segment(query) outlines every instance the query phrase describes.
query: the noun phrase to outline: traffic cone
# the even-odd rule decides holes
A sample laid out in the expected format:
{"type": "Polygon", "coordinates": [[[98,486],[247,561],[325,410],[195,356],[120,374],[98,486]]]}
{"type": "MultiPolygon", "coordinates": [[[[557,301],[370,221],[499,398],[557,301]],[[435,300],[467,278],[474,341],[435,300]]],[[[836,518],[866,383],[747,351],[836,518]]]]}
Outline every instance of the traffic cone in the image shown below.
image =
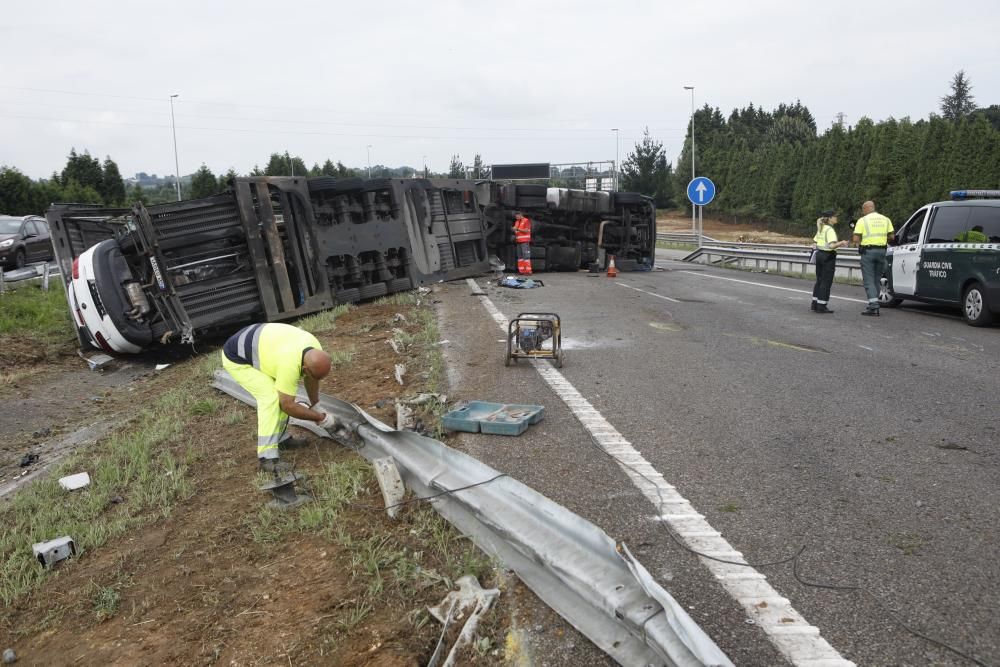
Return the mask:
{"type": "Polygon", "coordinates": [[[611,255],[607,271],[607,276],[612,278],[617,277],[618,273],[615,263],[615,257],[611,255]]]}

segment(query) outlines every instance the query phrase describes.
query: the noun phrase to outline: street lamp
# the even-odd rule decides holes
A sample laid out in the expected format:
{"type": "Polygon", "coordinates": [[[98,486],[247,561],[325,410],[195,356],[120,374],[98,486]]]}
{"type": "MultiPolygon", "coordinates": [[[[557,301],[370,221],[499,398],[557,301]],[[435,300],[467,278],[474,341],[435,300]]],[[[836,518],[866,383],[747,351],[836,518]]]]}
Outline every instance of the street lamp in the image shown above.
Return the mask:
{"type": "MultiPolygon", "coordinates": [[[[691,90],[691,124],[690,128],[691,138],[691,156],[692,182],[695,178],[695,144],[694,121],[694,86],[684,86],[684,90],[691,90]]],[[[695,231],[695,206],[692,202],[692,231],[695,231]]]]}
{"type": "Polygon", "coordinates": [[[613,128],[610,130],[616,133],[616,155],[614,175],[614,190],[618,191],[620,186],[619,183],[620,178],[619,151],[619,128],[613,128]]]}
{"type": "Polygon", "coordinates": [[[423,155],[422,157],[423,171],[424,178],[428,178],[428,172],[426,160],[427,155],[423,155]]]}
{"type": "Polygon", "coordinates": [[[175,160],[175,184],[177,197],[177,201],[181,201],[181,191],[179,179],[179,166],[176,135],[176,128],[174,114],[174,107],[173,102],[174,98],[178,97],[178,94],[174,94],[170,96],[171,119],[172,125],[175,160]]]}
{"type": "Polygon", "coordinates": [[[373,146],[369,144],[368,146],[367,144],[368,156],[368,178],[371,179],[371,167],[370,150],[373,146]]]}

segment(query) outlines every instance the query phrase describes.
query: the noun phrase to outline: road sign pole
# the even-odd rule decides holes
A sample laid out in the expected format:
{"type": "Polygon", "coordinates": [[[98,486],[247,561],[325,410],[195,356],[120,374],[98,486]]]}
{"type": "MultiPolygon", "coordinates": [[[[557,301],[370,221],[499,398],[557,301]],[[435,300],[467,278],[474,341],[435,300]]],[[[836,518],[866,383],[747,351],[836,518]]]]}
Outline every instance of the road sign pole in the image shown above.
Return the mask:
{"type": "Polygon", "coordinates": [[[704,206],[698,206],[698,245],[699,249],[703,247],[703,212],[704,206]]]}

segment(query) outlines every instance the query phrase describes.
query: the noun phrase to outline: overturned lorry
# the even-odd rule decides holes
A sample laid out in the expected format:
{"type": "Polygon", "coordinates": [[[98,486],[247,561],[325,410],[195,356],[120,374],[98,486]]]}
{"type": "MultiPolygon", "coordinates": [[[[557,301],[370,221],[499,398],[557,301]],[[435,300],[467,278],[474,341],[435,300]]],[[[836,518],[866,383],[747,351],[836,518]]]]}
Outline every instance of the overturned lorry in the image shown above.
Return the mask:
{"type": "Polygon", "coordinates": [[[487,242],[490,249],[508,266],[516,266],[515,246],[511,224],[514,212],[520,211],[532,221],[531,259],[533,271],[574,271],[595,266],[605,269],[609,256],[615,256],[619,270],[633,270],[652,267],[655,249],[655,208],[651,198],[633,192],[610,192],[548,187],[537,185],[485,182],[478,185],[479,200],[484,203],[484,212],[489,223],[487,242]]]}
{"type": "Polygon", "coordinates": [[[131,354],[157,344],[191,343],[210,334],[230,331],[247,322],[288,320],[335,306],[408,290],[429,283],[463,278],[488,272],[492,254],[505,260],[515,247],[509,230],[514,210],[522,210],[536,222],[532,253],[537,270],[575,270],[616,254],[619,264],[651,265],[655,238],[655,213],[648,199],[631,193],[600,193],[464,180],[251,177],[234,179],[228,191],[208,198],[126,208],[57,203],[47,213],[55,252],[66,287],[69,306],[81,346],[131,354]]]}

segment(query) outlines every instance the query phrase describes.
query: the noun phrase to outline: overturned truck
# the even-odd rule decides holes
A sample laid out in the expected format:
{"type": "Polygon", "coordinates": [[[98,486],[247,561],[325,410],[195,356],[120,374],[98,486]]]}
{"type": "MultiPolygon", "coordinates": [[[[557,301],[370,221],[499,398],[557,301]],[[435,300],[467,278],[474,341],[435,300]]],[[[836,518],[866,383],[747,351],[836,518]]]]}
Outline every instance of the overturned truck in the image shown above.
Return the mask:
{"type": "Polygon", "coordinates": [[[506,262],[514,247],[509,227],[515,210],[522,210],[534,220],[533,256],[536,270],[575,270],[616,254],[619,268],[651,264],[655,237],[655,213],[648,199],[631,193],[601,193],[464,180],[251,177],[235,179],[225,193],[202,199],[126,208],[57,203],[47,213],[55,252],[66,287],[69,307],[82,346],[132,354],[156,344],[187,343],[255,321],[288,320],[346,303],[374,298],[434,282],[458,279],[488,272],[493,253],[506,262]]]}
{"type": "Polygon", "coordinates": [[[573,271],[594,266],[606,268],[609,256],[615,256],[619,270],[633,270],[652,267],[655,248],[655,208],[651,198],[632,192],[589,191],[533,185],[486,182],[478,185],[479,200],[484,203],[484,212],[489,223],[487,242],[491,250],[508,266],[516,266],[515,245],[511,226],[514,212],[520,211],[532,220],[531,262],[533,271],[573,271]]]}

